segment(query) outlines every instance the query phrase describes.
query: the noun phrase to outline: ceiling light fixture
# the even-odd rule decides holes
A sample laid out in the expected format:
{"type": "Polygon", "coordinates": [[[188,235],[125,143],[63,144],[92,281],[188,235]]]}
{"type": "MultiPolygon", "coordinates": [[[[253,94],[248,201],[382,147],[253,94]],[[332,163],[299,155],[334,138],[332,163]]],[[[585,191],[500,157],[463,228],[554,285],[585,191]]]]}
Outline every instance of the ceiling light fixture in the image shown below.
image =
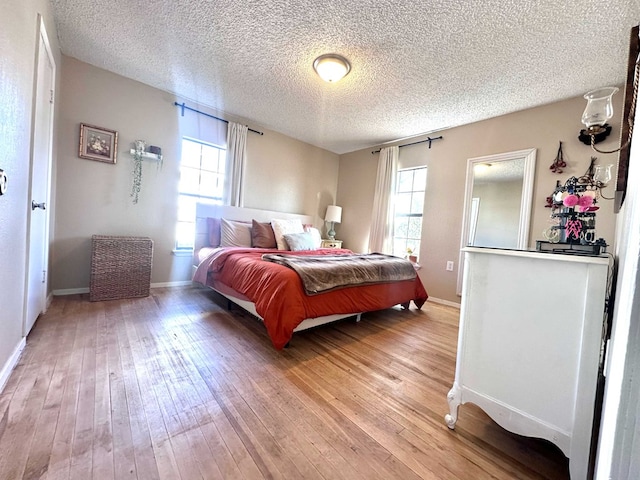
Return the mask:
{"type": "Polygon", "coordinates": [[[313,67],[317,74],[325,81],[330,83],[334,83],[340,80],[348,74],[351,68],[350,64],[346,58],[336,54],[325,54],[316,58],[313,64],[313,67]]]}

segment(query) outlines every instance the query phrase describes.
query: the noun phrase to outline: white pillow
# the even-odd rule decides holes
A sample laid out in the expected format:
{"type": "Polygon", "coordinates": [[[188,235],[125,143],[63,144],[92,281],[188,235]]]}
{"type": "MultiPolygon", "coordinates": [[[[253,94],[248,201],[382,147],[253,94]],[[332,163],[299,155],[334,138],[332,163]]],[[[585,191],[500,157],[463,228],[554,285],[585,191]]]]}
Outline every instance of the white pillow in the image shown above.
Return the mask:
{"type": "Polygon", "coordinates": [[[298,219],[291,220],[275,219],[271,221],[271,223],[275,237],[278,250],[288,250],[288,246],[284,237],[285,234],[302,233],[304,232],[303,223],[298,219]]]}
{"type": "Polygon", "coordinates": [[[322,241],[321,235],[318,229],[314,227],[309,227],[304,230],[309,233],[310,233],[312,240],[313,245],[313,249],[319,249],[321,245],[322,241]]]}
{"type": "Polygon", "coordinates": [[[251,235],[251,224],[249,223],[227,220],[223,218],[221,221],[221,241],[220,245],[223,247],[242,247],[251,248],[252,244],[251,235]]]}

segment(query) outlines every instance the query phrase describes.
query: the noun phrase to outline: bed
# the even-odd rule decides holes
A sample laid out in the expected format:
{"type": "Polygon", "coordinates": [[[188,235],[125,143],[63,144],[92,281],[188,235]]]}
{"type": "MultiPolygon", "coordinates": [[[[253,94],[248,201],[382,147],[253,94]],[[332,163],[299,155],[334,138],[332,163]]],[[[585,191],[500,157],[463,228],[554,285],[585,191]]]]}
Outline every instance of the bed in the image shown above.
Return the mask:
{"type": "Polygon", "coordinates": [[[306,292],[304,282],[294,269],[276,262],[279,258],[303,260],[307,256],[309,260],[330,258],[334,260],[355,256],[349,249],[322,249],[290,251],[270,248],[249,248],[242,246],[208,247],[211,219],[226,219],[238,222],[268,222],[279,219],[311,225],[314,219],[308,216],[234,207],[199,204],[197,208],[196,237],[196,256],[195,261],[198,265],[194,272],[194,282],[206,285],[263,321],[274,347],[279,350],[286,346],[295,332],[345,318],[356,316],[358,320],[363,312],[385,309],[397,305],[407,308],[411,300],[419,308],[423,305],[428,296],[418,276],[414,274],[411,279],[405,276],[400,279],[354,286],[343,286],[318,292],[306,292]],[[264,261],[270,256],[275,257],[268,261],[264,261]]]}

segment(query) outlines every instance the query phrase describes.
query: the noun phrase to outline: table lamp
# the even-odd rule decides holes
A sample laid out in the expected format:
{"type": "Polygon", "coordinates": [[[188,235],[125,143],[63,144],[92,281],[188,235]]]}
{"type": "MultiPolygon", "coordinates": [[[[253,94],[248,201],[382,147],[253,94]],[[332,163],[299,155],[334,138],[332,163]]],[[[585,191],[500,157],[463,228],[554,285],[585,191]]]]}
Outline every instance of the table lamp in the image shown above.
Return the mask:
{"type": "Polygon", "coordinates": [[[341,219],[342,207],[334,205],[328,205],[325,217],[325,222],[328,222],[330,225],[329,229],[327,232],[328,238],[331,240],[335,240],[335,236],[334,223],[340,223],[341,219]]]}

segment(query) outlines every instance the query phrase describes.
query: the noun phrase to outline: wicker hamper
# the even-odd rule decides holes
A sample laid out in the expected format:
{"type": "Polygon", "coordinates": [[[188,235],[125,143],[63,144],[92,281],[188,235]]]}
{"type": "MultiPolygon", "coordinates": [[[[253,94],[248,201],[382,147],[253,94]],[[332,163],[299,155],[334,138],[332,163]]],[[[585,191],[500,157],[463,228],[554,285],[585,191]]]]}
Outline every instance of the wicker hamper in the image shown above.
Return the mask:
{"type": "Polygon", "coordinates": [[[92,240],[92,250],[90,284],[90,301],[98,301],[149,296],[152,263],[153,241],[146,237],[110,236],[93,235],[92,240]]]}

